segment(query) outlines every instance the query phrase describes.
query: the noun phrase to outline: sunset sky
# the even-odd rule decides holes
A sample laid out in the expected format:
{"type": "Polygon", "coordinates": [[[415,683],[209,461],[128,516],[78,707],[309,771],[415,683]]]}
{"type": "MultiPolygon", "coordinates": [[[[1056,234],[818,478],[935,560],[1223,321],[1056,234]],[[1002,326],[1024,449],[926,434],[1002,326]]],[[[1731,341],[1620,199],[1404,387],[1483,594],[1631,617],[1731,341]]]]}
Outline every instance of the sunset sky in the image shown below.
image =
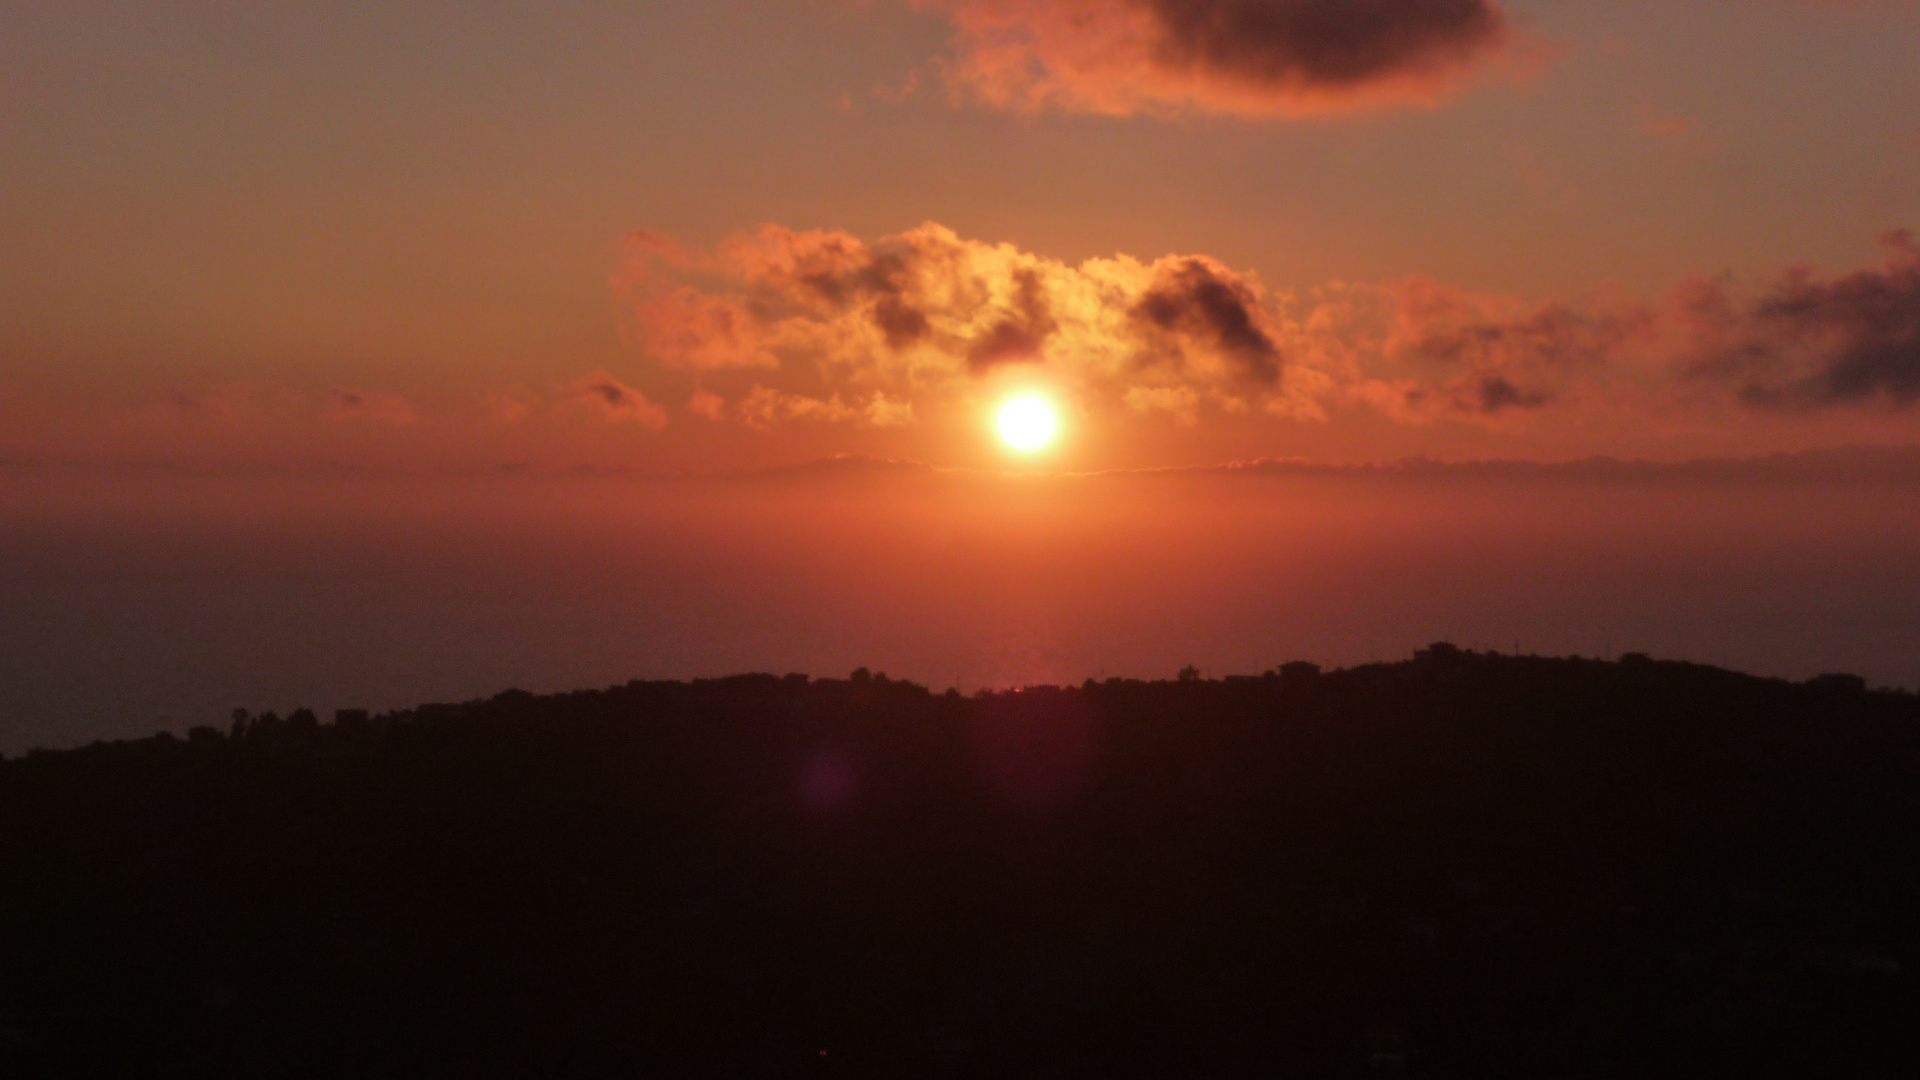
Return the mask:
{"type": "Polygon", "coordinates": [[[0,7],[0,452],[15,460],[122,464],[623,467],[693,471],[792,464],[843,453],[953,465],[1099,470],[1294,456],[1330,460],[1728,456],[1913,439],[1920,391],[1920,248],[1899,230],[1920,224],[1920,6],[1903,0],[1412,0],[716,0],[702,3],[406,4],[244,0],[24,2],[0,7]],[[1011,457],[991,431],[992,409],[1018,392],[1041,393],[1060,408],[1061,436],[1040,459],[1011,457]]]}
{"type": "Polygon", "coordinates": [[[1920,148],[1920,4],[1911,0],[761,0],[403,3],[374,0],[14,0],[0,4],[0,750],[218,718],[233,706],[405,706],[421,700],[754,670],[842,673],[863,664],[939,686],[982,686],[1397,657],[1428,642],[1592,654],[1638,649],[1799,678],[1839,668],[1892,684],[1920,681],[1920,148]]]}

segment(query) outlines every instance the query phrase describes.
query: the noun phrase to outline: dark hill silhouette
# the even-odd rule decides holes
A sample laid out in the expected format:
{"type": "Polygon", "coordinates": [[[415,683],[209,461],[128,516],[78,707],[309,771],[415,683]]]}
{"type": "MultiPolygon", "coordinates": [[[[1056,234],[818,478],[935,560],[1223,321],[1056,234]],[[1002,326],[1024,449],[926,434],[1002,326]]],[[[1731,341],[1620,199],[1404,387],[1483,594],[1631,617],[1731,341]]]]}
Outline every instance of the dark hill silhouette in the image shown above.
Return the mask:
{"type": "Polygon", "coordinates": [[[752,676],[545,696],[521,693],[382,716],[240,716],[232,729],[26,756],[0,768],[0,1076],[210,1077],[1055,1076],[1920,1076],[1920,699],[1835,676],[1799,685],[1678,663],[1501,657],[1434,645],[1409,662],[1329,672],[1293,663],[1264,677],[1091,684],[962,698],[858,671],[849,681],[752,676]]]}

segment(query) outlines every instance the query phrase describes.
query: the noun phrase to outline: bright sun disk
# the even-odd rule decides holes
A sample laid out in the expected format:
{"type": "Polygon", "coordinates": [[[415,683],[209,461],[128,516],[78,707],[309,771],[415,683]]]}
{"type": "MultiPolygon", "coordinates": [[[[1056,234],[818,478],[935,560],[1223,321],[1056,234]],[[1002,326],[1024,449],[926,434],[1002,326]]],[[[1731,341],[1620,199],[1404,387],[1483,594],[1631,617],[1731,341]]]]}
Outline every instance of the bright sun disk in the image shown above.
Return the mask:
{"type": "Polygon", "coordinates": [[[997,428],[1002,438],[1014,449],[1028,452],[1038,450],[1052,441],[1057,431],[1057,418],[1051,405],[1038,397],[1024,396],[1012,399],[1002,406],[998,414],[997,428]]]}

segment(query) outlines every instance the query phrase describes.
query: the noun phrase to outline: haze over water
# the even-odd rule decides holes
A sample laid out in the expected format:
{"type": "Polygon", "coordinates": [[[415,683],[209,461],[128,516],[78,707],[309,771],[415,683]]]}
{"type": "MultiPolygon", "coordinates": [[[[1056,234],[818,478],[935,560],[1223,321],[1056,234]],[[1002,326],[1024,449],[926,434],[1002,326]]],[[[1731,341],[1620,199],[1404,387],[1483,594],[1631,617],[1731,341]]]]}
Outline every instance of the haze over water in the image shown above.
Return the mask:
{"type": "Polygon", "coordinates": [[[1497,651],[1598,655],[1638,650],[1797,679],[1844,669],[1884,685],[1920,685],[1920,508],[1912,481],[1847,464],[1793,480],[1777,465],[1730,478],[1682,468],[1611,480],[1575,468],[1493,477],[1435,467],[1408,475],[1170,473],[1058,478],[955,474],[856,463],[782,474],[692,480],[597,475],[481,477],[8,475],[0,526],[0,751],[223,723],[230,709],[396,708],[429,701],[751,671],[841,676],[861,665],[943,689],[1065,683],[1112,675],[1164,678],[1190,662],[1211,674],[1253,673],[1295,658],[1342,665],[1398,658],[1437,638],[1497,651]]]}

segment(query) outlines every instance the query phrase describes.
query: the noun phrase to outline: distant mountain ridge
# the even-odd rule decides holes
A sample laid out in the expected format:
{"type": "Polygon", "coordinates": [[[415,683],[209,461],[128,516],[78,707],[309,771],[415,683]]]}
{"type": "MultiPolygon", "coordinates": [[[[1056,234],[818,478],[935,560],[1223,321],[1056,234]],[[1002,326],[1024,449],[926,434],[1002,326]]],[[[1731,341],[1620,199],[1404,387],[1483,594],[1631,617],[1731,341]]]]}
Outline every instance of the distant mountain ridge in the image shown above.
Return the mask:
{"type": "Polygon", "coordinates": [[[396,468],[353,463],[236,467],[207,462],[104,464],[0,457],[0,473],[123,476],[308,476],[343,480],[421,477],[492,479],[599,478],[693,482],[762,482],[873,478],[957,478],[1061,481],[1137,477],[1277,477],[1388,480],[1511,480],[1648,483],[1661,481],[1920,484],[1920,445],[1884,446],[1853,445],[1746,457],[1700,458],[1666,461],[1598,456],[1567,460],[1481,459],[1445,460],[1421,456],[1373,462],[1267,457],[1205,465],[1078,471],[1035,468],[1004,470],[942,465],[924,461],[846,454],[775,466],[701,470],[585,465],[554,469],[523,462],[396,468]]]}
{"type": "Polygon", "coordinates": [[[1202,466],[1051,472],[1038,469],[1003,471],[940,466],[925,462],[846,454],[788,466],[683,474],[686,479],[754,481],[883,477],[1009,478],[1023,480],[1089,480],[1138,477],[1232,477],[1428,481],[1502,481],[1644,483],[1677,482],[1920,483],[1920,445],[1901,446],[1847,446],[1750,457],[1704,458],[1667,462],[1599,456],[1561,461],[1494,459],[1446,461],[1422,456],[1378,462],[1344,462],[1297,458],[1261,458],[1202,466]]]}

